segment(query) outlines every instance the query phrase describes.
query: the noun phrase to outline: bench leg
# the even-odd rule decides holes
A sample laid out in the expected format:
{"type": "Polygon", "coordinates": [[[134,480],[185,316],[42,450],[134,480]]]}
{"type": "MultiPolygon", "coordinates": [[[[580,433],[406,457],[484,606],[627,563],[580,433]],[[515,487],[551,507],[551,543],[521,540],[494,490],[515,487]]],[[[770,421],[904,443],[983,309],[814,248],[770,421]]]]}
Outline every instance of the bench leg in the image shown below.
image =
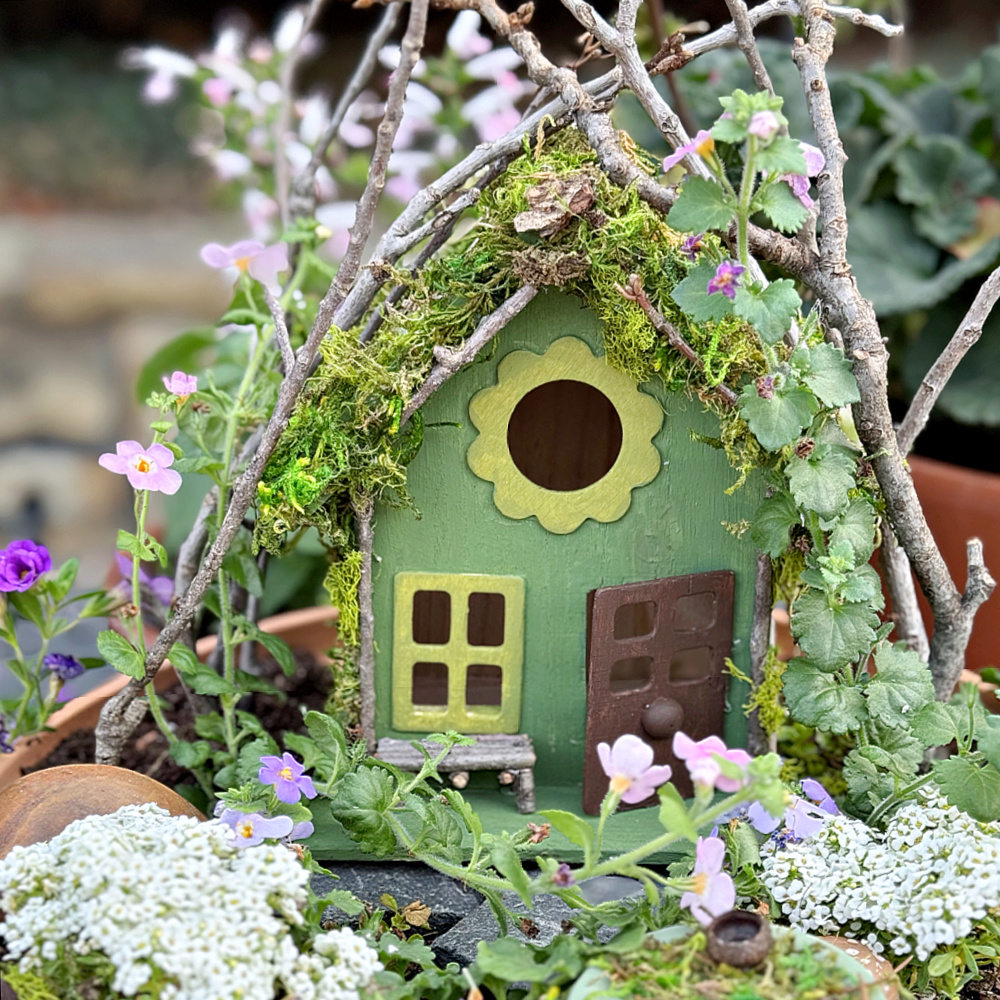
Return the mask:
{"type": "Polygon", "coordinates": [[[524,815],[536,812],[535,793],[535,786],[532,768],[528,768],[517,771],[516,792],[516,799],[518,811],[524,815]]]}

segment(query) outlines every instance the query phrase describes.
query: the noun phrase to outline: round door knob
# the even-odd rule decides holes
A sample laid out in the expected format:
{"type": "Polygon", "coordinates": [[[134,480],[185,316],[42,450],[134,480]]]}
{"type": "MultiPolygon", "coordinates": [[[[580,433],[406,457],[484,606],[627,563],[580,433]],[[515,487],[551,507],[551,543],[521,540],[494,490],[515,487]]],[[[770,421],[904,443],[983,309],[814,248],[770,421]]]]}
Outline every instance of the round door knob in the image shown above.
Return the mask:
{"type": "Polygon", "coordinates": [[[646,733],[653,739],[666,739],[672,736],[680,729],[684,715],[683,708],[676,700],[660,696],[645,708],[641,717],[641,724],[646,733]]]}

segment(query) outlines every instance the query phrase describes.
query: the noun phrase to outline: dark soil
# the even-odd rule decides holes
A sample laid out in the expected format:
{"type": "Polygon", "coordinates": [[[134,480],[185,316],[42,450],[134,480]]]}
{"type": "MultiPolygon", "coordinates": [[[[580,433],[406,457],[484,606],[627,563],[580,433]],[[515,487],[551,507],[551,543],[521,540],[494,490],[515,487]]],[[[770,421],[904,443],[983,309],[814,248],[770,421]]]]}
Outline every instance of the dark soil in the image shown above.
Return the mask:
{"type": "Polygon", "coordinates": [[[982,970],[982,978],[969,982],[959,993],[960,1000],[1000,1000],[1000,967],[993,966],[982,970]]]}
{"type": "MultiPolygon", "coordinates": [[[[246,696],[239,707],[255,715],[266,730],[280,743],[283,732],[305,732],[302,717],[307,710],[323,710],[332,681],[331,669],[318,663],[311,654],[294,650],[296,669],[291,676],[285,677],[276,662],[268,656],[258,662],[259,674],[271,681],[284,697],[259,693],[246,696]]],[[[145,774],[172,788],[193,780],[189,772],[170,759],[166,740],[148,715],[123,751],[120,766],[145,774]]],[[[214,700],[190,695],[179,684],[159,696],[166,704],[166,716],[181,739],[196,740],[194,721],[197,711],[214,711],[214,700]]],[[[26,773],[64,764],[93,763],[95,751],[95,737],[92,730],[83,730],[72,735],[55,749],[44,761],[32,768],[26,769],[26,773]]]]}

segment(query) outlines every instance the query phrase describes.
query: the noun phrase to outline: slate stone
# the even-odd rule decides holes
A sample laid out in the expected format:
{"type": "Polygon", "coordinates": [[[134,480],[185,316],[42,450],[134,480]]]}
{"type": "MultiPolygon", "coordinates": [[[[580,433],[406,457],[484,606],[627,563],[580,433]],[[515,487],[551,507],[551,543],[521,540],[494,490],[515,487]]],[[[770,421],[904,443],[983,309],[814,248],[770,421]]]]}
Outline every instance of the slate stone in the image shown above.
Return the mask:
{"type": "MultiPolygon", "coordinates": [[[[482,896],[473,890],[421,863],[331,863],[326,866],[338,879],[314,874],[311,882],[314,891],[321,896],[333,889],[343,889],[351,892],[361,900],[377,906],[381,895],[387,893],[392,895],[400,908],[418,900],[430,908],[430,936],[444,933],[459,921],[476,910],[482,902],[482,896]]],[[[324,913],[324,919],[331,919],[339,923],[349,923],[347,915],[331,905],[324,913]]]]}
{"type": "MultiPolygon", "coordinates": [[[[489,904],[484,902],[478,909],[458,922],[432,944],[440,963],[456,962],[464,966],[472,963],[476,959],[478,943],[482,941],[494,941],[500,937],[499,926],[489,904]]],[[[518,940],[544,946],[563,930],[564,922],[572,920],[575,911],[557,896],[545,894],[535,897],[530,912],[514,892],[503,893],[504,906],[512,913],[526,917],[531,920],[538,933],[529,939],[516,924],[509,928],[510,936],[518,940]]],[[[643,891],[641,883],[636,880],[619,876],[601,876],[581,883],[581,891],[589,902],[596,903],[640,895],[643,891]]],[[[617,932],[618,928],[604,927],[597,934],[601,941],[610,940],[617,932]]]]}

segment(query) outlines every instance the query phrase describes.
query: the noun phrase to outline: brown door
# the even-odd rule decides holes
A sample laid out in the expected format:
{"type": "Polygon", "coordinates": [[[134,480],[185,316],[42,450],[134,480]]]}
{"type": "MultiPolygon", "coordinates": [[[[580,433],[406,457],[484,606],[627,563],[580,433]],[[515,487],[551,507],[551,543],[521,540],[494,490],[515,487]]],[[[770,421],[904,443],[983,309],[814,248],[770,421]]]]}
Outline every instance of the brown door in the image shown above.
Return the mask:
{"type": "MultiPolygon", "coordinates": [[[[588,594],[587,711],[584,775],[584,811],[596,815],[609,785],[595,750],[600,742],[612,743],[625,732],[638,735],[655,749],[654,763],[673,767],[673,780],[682,796],[694,793],[685,767],[671,752],[672,735],[680,729],[695,740],[722,733],[727,683],[723,661],[731,654],[734,575],[731,571],[718,571],[596,589],[588,594]]],[[[652,797],[644,805],[658,801],[652,797]]]]}

